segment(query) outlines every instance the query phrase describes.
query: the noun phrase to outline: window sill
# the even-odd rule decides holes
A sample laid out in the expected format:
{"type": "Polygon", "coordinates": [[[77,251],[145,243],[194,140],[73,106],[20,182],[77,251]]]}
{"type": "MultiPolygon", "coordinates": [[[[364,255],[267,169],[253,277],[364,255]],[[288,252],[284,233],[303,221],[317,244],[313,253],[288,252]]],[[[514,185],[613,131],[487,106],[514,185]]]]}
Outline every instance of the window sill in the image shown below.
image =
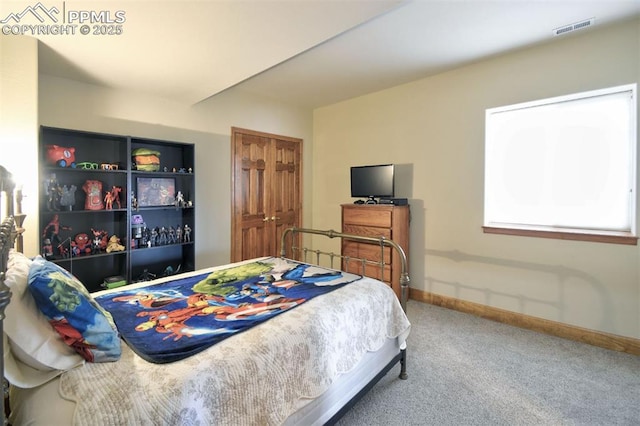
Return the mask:
{"type": "Polygon", "coordinates": [[[528,227],[517,227],[513,226],[507,227],[483,226],[483,233],[543,238],[608,243],[628,245],[637,245],[638,237],[626,232],[602,231],[586,231],[564,228],[528,227]]]}

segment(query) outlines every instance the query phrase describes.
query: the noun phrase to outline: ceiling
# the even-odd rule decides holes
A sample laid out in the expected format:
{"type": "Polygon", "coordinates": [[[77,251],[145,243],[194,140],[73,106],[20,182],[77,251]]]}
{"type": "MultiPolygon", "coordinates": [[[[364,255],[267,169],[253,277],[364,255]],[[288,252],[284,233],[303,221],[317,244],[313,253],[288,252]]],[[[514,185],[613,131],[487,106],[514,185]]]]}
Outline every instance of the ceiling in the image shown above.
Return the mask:
{"type": "Polygon", "coordinates": [[[149,0],[127,1],[61,1],[21,2],[3,1],[0,5],[0,22],[11,25],[34,23],[45,8],[52,17],[45,24],[76,25],[75,34],[33,35],[42,41],[39,58],[40,72],[112,88],[136,91],[195,105],[230,88],[246,91],[304,107],[315,108],[418,79],[494,55],[554,40],[553,29],[595,17],[594,25],[558,37],[568,37],[622,20],[640,16],[640,0],[413,0],[249,0],[177,1],[149,0]],[[81,35],[79,22],[71,14],[81,11],[91,11],[106,24],[83,22],[93,28],[113,30],[120,24],[121,35],[81,35]]]}

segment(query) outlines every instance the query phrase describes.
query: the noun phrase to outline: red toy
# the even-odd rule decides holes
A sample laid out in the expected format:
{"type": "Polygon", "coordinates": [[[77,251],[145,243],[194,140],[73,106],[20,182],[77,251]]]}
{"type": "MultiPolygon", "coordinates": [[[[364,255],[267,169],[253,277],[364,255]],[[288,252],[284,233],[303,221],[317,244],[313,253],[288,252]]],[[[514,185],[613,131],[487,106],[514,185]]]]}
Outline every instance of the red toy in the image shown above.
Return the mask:
{"type": "Polygon", "coordinates": [[[116,203],[118,208],[121,208],[120,196],[119,195],[122,190],[122,188],[118,186],[113,186],[111,190],[112,191],[107,192],[104,199],[105,203],[105,208],[108,210],[112,209],[114,201],[116,203]]]}
{"type": "Polygon", "coordinates": [[[74,241],[71,243],[72,249],[72,255],[76,255],[87,254],[91,253],[92,249],[91,248],[91,242],[87,233],[79,233],[74,237],[74,241]]]}
{"type": "Polygon", "coordinates": [[[45,227],[42,233],[43,241],[48,241],[45,245],[50,245],[57,248],[60,254],[64,256],[65,254],[64,247],[62,247],[62,241],[59,234],[60,230],[71,230],[71,227],[61,225],[59,221],[59,215],[55,214],[52,219],[45,227]]]}
{"type": "Polygon", "coordinates": [[[85,210],[100,210],[104,208],[102,196],[102,182],[95,180],[87,180],[82,187],[86,195],[85,206],[85,210]]]}
{"type": "Polygon", "coordinates": [[[60,167],[70,167],[75,168],[76,164],[75,161],[75,147],[63,147],[56,145],[47,145],[47,159],[51,164],[56,165],[60,167]]]}

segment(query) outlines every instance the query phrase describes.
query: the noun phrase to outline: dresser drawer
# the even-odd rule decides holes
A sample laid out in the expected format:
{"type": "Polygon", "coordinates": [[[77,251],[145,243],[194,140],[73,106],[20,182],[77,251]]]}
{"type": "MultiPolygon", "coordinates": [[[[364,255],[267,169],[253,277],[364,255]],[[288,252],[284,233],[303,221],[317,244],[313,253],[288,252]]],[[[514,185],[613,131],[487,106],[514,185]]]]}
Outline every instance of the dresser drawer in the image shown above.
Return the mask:
{"type": "Polygon", "coordinates": [[[391,239],[392,232],[390,228],[381,228],[369,226],[354,225],[350,224],[344,224],[342,233],[347,233],[362,236],[378,238],[382,236],[387,239],[391,239]]]}
{"type": "Polygon", "coordinates": [[[381,209],[374,206],[370,207],[365,207],[360,208],[347,209],[343,210],[343,224],[345,225],[349,224],[370,226],[377,227],[392,227],[392,212],[390,209],[386,208],[381,209]]]}
{"type": "Polygon", "coordinates": [[[342,251],[343,256],[364,258],[372,261],[379,262],[382,254],[383,260],[386,264],[391,264],[392,254],[391,247],[385,246],[382,250],[379,245],[362,243],[347,240],[343,240],[342,251]]]}

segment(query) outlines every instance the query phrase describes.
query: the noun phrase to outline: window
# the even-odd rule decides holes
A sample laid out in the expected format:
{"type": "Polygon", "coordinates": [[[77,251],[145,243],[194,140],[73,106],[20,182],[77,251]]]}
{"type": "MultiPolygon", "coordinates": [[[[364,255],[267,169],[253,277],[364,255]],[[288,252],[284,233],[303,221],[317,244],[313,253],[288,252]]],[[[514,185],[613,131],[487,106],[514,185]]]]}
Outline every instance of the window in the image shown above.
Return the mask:
{"type": "Polygon", "coordinates": [[[636,84],[633,84],[486,110],[485,173],[485,197],[484,228],[485,232],[635,244],[636,164],[636,84]]]}

